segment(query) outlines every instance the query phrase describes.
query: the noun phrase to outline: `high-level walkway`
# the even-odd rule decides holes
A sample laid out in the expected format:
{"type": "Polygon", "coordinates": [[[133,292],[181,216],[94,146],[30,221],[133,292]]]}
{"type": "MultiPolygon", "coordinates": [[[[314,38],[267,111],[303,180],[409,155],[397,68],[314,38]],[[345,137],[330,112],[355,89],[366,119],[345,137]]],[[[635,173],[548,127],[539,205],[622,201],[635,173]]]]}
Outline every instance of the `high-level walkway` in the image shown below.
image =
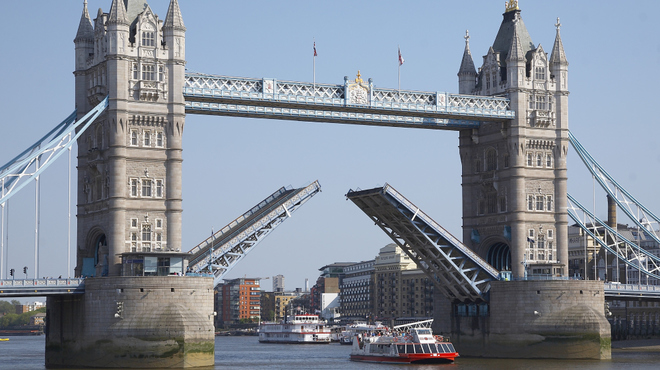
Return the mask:
{"type": "Polygon", "coordinates": [[[234,116],[369,125],[454,130],[477,128],[484,121],[500,121],[512,119],[515,115],[507,98],[428,92],[375,88],[370,79],[367,83],[359,77],[352,81],[345,77],[344,85],[317,84],[305,82],[282,81],[268,78],[258,79],[210,75],[195,73],[186,73],[184,91],[186,103],[186,113],[234,116]]]}

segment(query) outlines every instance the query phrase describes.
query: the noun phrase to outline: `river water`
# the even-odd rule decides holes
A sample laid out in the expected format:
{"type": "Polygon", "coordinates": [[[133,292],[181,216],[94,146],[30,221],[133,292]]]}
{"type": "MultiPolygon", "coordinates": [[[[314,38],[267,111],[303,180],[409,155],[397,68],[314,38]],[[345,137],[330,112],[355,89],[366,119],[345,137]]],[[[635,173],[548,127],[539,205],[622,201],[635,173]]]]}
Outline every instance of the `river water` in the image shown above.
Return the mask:
{"type": "MultiPolygon", "coordinates": [[[[335,343],[318,345],[260,344],[255,336],[245,337],[216,337],[216,345],[215,366],[202,370],[229,369],[331,369],[335,370],[354,369],[412,369],[416,370],[439,369],[486,369],[490,370],[509,369],[596,369],[660,369],[660,352],[651,352],[632,350],[613,350],[612,360],[604,361],[525,360],[458,358],[454,364],[440,365],[394,365],[351,362],[349,358],[350,346],[343,346],[335,343]]],[[[44,336],[14,336],[8,341],[0,343],[0,370],[27,370],[44,369],[44,336]]]]}

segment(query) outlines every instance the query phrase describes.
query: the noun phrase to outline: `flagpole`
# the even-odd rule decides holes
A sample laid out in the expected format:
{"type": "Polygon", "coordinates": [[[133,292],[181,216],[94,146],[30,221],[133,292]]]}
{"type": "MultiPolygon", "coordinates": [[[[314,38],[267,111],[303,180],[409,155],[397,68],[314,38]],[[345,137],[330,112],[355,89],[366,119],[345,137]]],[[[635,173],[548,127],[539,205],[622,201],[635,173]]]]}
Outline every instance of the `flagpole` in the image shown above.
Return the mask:
{"type": "Polygon", "coordinates": [[[314,46],[313,63],[313,85],[315,91],[315,59],[317,55],[315,44],[315,39],[314,41],[314,46]]]}

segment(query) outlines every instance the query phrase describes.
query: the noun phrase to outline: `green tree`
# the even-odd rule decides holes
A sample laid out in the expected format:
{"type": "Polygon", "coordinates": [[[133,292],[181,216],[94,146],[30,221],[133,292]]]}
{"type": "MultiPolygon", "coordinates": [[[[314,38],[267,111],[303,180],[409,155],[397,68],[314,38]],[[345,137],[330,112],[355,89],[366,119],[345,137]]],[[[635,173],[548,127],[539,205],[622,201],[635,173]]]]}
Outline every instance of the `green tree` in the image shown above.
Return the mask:
{"type": "Polygon", "coordinates": [[[15,313],[15,309],[13,305],[10,302],[2,300],[1,302],[0,300],[0,315],[11,313],[15,313]]]}

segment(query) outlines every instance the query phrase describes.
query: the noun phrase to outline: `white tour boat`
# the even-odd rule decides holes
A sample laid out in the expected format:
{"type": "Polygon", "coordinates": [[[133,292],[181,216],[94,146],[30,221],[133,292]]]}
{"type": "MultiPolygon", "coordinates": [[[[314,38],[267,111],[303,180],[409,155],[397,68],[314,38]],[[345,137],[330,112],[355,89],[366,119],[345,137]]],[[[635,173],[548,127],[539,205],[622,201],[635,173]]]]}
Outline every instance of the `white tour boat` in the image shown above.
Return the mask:
{"type": "Polygon", "coordinates": [[[331,331],[324,321],[319,319],[319,315],[303,314],[289,316],[280,322],[262,322],[259,329],[259,341],[263,343],[330,343],[331,331]]]}
{"type": "Polygon", "coordinates": [[[350,359],[354,361],[389,363],[452,363],[458,355],[452,343],[440,336],[434,336],[430,327],[417,327],[409,325],[394,326],[394,332],[376,334],[368,333],[356,335],[351,352],[350,359]]]}

